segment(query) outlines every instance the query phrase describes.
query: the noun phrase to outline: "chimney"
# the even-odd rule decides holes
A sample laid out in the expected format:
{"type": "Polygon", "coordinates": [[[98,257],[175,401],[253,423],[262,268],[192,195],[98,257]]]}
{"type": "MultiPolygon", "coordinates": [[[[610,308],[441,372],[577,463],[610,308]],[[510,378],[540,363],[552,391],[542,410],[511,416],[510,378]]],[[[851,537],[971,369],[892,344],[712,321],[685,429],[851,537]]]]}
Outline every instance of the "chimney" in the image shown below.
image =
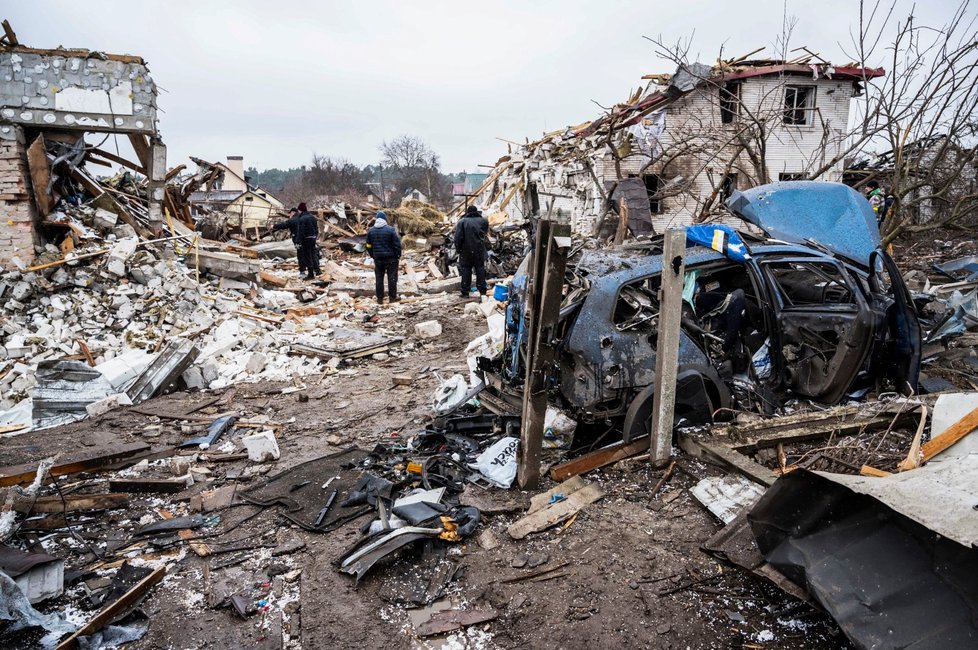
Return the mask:
{"type": "Polygon", "coordinates": [[[225,178],[223,185],[223,189],[228,190],[234,190],[243,192],[247,190],[247,186],[244,180],[244,173],[243,156],[227,156],[226,167],[240,178],[235,178],[231,177],[225,178]]]}

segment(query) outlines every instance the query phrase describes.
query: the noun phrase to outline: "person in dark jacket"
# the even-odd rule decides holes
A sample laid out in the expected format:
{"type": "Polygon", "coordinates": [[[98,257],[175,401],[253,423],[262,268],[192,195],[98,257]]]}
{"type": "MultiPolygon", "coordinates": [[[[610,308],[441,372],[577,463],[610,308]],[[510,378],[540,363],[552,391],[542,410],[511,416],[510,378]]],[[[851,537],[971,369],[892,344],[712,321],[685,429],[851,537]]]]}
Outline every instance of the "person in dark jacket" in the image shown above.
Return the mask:
{"type": "Polygon", "coordinates": [[[374,260],[375,275],[375,286],[378,305],[383,303],[385,288],[384,279],[386,275],[390,303],[398,301],[397,289],[398,267],[402,250],[399,236],[396,230],[386,222],[386,213],[378,211],[373,225],[368,231],[366,237],[366,249],[368,253],[374,260]]]}
{"type": "Polygon", "coordinates": [[[290,217],[286,220],[273,225],[269,230],[281,230],[288,229],[290,233],[290,237],[296,249],[300,275],[306,271],[307,267],[305,257],[302,252],[302,240],[299,234],[299,219],[301,215],[298,208],[291,208],[288,213],[290,217]]]}
{"type": "Polygon", "coordinates": [[[319,268],[319,256],[316,252],[316,241],[319,237],[319,225],[316,221],[316,217],[312,216],[306,208],[306,203],[299,203],[299,211],[298,226],[295,234],[299,237],[299,266],[303,267],[303,261],[307,273],[306,280],[313,280],[322,272],[319,268]]]}
{"type": "Polygon", "coordinates": [[[469,205],[464,214],[457,224],[454,235],[454,242],[457,253],[461,284],[461,296],[466,299],[470,295],[473,270],[476,277],[476,287],[481,295],[486,295],[487,289],[485,268],[487,249],[488,222],[474,205],[469,205]]]}

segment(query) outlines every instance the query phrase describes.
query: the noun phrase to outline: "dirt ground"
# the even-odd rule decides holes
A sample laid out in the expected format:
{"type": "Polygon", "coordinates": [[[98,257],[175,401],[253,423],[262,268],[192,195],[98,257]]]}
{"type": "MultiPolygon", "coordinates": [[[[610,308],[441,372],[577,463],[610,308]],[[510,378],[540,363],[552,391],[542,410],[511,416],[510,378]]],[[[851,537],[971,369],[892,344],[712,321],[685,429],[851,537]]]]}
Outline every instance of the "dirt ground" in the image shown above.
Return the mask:
{"type": "MultiPolygon", "coordinates": [[[[182,540],[166,548],[132,550],[133,564],[167,565],[167,575],[141,604],[150,624],[147,635],[127,647],[150,649],[233,648],[570,648],[626,646],[640,648],[739,648],[834,649],[851,647],[831,618],[785,595],[777,588],[707,554],[700,547],[722,525],[687,492],[700,478],[724,474],[723,470],[680,454],[674,475],[656,495],[649,492],[663,474],[641,459],[624,461],[585,476],[607,492],[603,499],[584,508],[571,524],[513,541],[505,530],[528,507],[530,493],[468,487],[462,499],[482,508],[482,523],[474,536],[459,543],[416,544],[375,567],[359,582],[337,570],[334,561],[360,537],[361,518],[328,533],[307,532],[284,517],[282,509],[241,503],[213,512],[201,537],[212,553],[202,558],[182,540]],[[430,593],[437,582],[440,601],[496,609],[497,618],[446,636],[418,637],[411,619],[419,593],[430,593]],[[211,607],[233,592],[245,593],[267,606],[244,620],[227,607],[211,607]]],[[[421,301],[378,310],[375,322],[351,323],[351,327],[378,329],[406,337],[388,356],[351,362],[331,374],[303,377],[294,382],[242,384],[214,392],[177,392],[94,419],[5,439],[0,446],[0,465],[35,462],[45,457],[143,442],[164,451],[192,436],[217,413],[234,412],[244,421],[265,420],[275,424],[281,458],[275,463],[203,462],[194,448],[179,452],[201,472],[194,486],[174,495],[133,495],[129,509],[76,518],[72,529],[19,533],[28,541],[43,541],[47,551],[67,558],[68,575],[127,542],[136,523],[159,520],[161,510],[176,516],[190,514],[191,497],[212,487],[234,485],[241,491],[308,461],[354,447],[368,451],[379,443],[403,442],[431,420],[431,401],[440,377],[467,372],[463,350],[468,341],[485,332],[485,319],[463,313],[463,303],[448,295],[441,301],[421,301]],[[413,324],[434,318],[444,326],[442,336],[424,342],[413,336],[413,324]],[[393,387],[393,375],[413,375],[411,387],[393,387]]],[[[976,253],[974,240],[963,236],[896,243],[896,253],[904,269],[926,271],[933,262],[976,253]]],[[[60,599],[44,604],[42,611],[64,611],[77,623],[88,619],[97,608],[84,602],[84,582],[113,575],[109,569],[83,575],[60,599]]],[[[63,491],[90,489],[105,477],[97,474],[59,479],[63,491]]],[[[170,451],[154,458],[143,476],[170,477],[170,451]]],[[[5,637],[5,647],[32,647],[29,637],[5,637]]],[[[907,432],[893,432],[894,458],[904,446],[907,432]]],[[[545,478],[540,491],[554,486],[545,478]]]]}
{"type": "MultiPolygon", "coordinates": [[[[167,563],[169,573],[141,605],[150,622],[148,634],[129,647],[174,649],[216,647],[391,648],[575,648],[621,644],[644,648],[845,648],[846,640],[830,618],[790,599],[777,589],[707,555],[699,546],[721,526],[686,490],[703,476],[722,474],[720,469],[683,457],[673,478],[654,496],[648,493],[661,475],[644,461],[626,461],[586,476],[607,491],[607,497],[585,508],[565,530],[559,527],[514,542],[504,531],[528,505],[529,493],[469,488],[465,496],[483,507],[483,522],[474,537],[457,544],[410,548],[368,573],[358,585],[332,564],[359,536],[357,521],[325,534],[307,532],[285,520],[278,509],[240,504],[215,513],[221,518],[205,535],[213,555],[200,558],[183,543],[162,552],[171,554],[145,564],[167,563]],[[423,639],[415,635],[404,597],[447,563],[452,572],[443,597],[455,602],[496,608],[498,618],[453,635],[423,639]],[[228,608],[211,609],[222,594],[244,589],[269,606],[245,620],[228,608]],[[299,540],[303,549],[273,558],[272,548],[299,540]],[[534,582],[524,578],[544,569],[555,569],[534,582]]],[[[209,396],[220,400],[194,413],[199,418],[233,410],[245,421],[263,416],[276,423],[281,459],[248,476],[247,461],[204,464],[210,475],[177,495],[134,495],[130,508],[77,523],[77,538],[63,531],[43,536],[49,551],[67,556],[69,570],[97,559],[84,543],[101,554],[128,536],[118,534],[137,520],[165,509],[175,515],[187,514],[190,497],[214,485],[238,484],[241,491],[271,475],[352,445],[368,451],[376,444],[406,438],[431,418],[430,402],[440,376],[465,371],[464,344],[485,331],[484,318],[463,315],[462,304],[450,297],[443,303],[380,310],[378,322],[369,325],[407,336],[387,359],[355,362],[335,374],[302,378],[294,386],[264,383],[239,385],[214,393],[175,393],[144,403],[137,410],[184,414],[209,396]],[[424,343],[412,337],[413,323],[436,317],[445,327],[441,337],[424,343]],[[414,374],[411,388],[391,387],[394,374],[414,374]]],[[[95,419],[12,438],[0,445],[0,465],[28,462],[47,456],[142,441],[162,450],[191,436],[183,420],[145,415],[127,407],[95,419]],[[159,425],[159,437],[146,438],[146,426],[159,425]]],[[[80,585],[42,609],[69,611],[79,622],[92,614],[83,610],[80,585]]],[[[164,458],[154,461],[149,473],[171,475],[164,458]]]]}

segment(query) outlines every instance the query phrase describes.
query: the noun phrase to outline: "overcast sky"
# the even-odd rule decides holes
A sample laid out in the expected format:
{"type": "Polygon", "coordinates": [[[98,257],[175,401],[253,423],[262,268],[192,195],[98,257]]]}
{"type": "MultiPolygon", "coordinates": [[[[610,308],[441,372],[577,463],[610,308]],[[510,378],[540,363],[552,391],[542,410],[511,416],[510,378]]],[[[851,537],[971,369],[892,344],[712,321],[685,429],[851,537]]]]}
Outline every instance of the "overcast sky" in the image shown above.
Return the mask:
{"type": "MultiPolygon", "coordinates": [[[[791,40],[792,47],[804,45],[837,62],[845,62],[858,16],[858,0],[757,0],[731,3],[725,0],[560,1],[400,1],[294,2],[289,0],[126,2],[95,0],[11,0],[3,9],[23,44],[46,49],[63,45],[145,57],[159,87],[160,125],[171,167],[191,155],[214,161],[242,154],[246,166],[287,168],[307,164],[313,152],[344,158],[361,165],[378,162],[378,144],[403,133],[422,137],[441,155],[444,171],[478,171],[478,164],[492,164],[506,150],[499,138],[518,140],[595,117],[601,112],[592,100],[606,106],[625,99],[644,73],[673,71],[644,36],[672,41],[693,39],[689,57],[712,63],[722,47],[726,58],[766,45],[771,56],[786,13],[798,19],[791,40]]],[[[944,23],[958,0],[929,0],[916,8],[924,23],[944,23]]],[[[905,14],[912,4],[903,2],[900,11],[905,14]]]]}

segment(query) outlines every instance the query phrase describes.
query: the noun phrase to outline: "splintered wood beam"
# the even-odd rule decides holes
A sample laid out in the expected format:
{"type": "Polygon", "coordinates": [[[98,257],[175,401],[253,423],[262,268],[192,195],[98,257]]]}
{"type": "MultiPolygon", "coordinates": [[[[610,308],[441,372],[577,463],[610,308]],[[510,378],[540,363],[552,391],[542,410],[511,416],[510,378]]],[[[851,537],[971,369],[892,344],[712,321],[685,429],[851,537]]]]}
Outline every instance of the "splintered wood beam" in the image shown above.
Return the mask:
{"type": "MultiPolygon", "coordinates": [[[[98,470],[149,450],[150,446],[144,443],[131,443],[111,448],[79,455],[51,467],[48,474],[53,477],[98,470]]],[[[19,465],[0,467],[0,487],[4,487],[29,483],[34,480],[39,466],[38,462],[19,465]]]]}
{"type": "Polygon", "coordinates": [[[629,457],[648,451],[649,447],[649,436],[642,436],[628,443],[620,442],[614,444],[561,464],[552,467],[549,474],[554,481],[563,481],[575,476],[606,466],[629,457]]]}
{"type": "Polygon", "coordinates": [[[129,495],[114,493],[106,494],[82,495],[65,495],[63,498],[59,495],[44,496],[33,499],[25,497],[16,499],[13,506],[14,510],[21,513],[53,513],[57,514],[69,512],[115,509],[129,507],[129,495]]]}
{"type": "Polygon", "coordinates": [[[968,435],[978,427],[978,409],[977,407],[943,432],[926,443],[921,448],[924,461],[929,460],[939,453],[947,449],[968,435]]]}
{"type": "Polygon", "coordinates": [[[144,597],[149,590],[163,579],[166,573],[166,565],[161,565],[135,585],[118,599],[104,608],[87,623],[58,645],[56,650],[67,650],[79,647],[78,638],[90,635],[106,626],[144,597]]]}
{"type": "Polygon", "coordinates": [[[10,46],[16,46],[20,45],[17,37],[8,20],[4,19],[2,22],[2,27],[4,32],[5,38],[5,43],[10,46]]]}
{"type": "Polygon", "coordinates": [[[132,162],[122,157],[99,148],[90,149],[90,154],[95,154],[105,159],[138,172],[144,175],[147,173],[145,166],[132,162]]]}
{"type": "Polygon", "coordinates": [[[130,133],[128,136],[141,165],[144,169],[148,169],[151,161],[151,146],[146,136],[143,134],[130,133]]]}
{"type": "Polygon", "coordinates": [[[51,175],[44,142],[44,137],[40,134],[27,149],[27,161],[37,209],[40,217],[44,217],[49,214],[53,205],[53,201],[48,191],[51,175]]]}

